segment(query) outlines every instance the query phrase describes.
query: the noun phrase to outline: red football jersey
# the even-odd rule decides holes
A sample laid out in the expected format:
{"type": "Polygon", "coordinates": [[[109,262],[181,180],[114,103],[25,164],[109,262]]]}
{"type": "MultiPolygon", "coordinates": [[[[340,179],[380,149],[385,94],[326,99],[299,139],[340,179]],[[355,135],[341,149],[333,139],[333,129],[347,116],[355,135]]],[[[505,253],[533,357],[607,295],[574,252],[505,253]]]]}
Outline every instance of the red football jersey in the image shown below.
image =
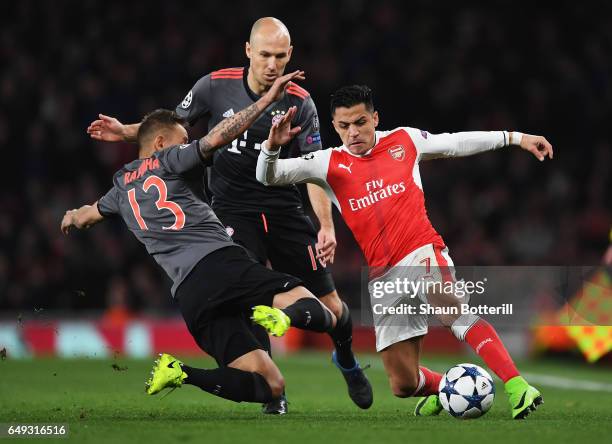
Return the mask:
{"type": "Polygon", "coordinates": [[[411,252],[421,246],[431,243],[443,245],[443,240],[433,227],[427,215],[417,160],[418,154],[415,145],[407,132],[401,129],[387,133],[378,133],[377,143],[367,155],[357,157],[345,149],[332,150],[328,166],[327,181],[336,198],[345,221],[352,231],[366,258],[369,266],[373,267],[394,265],[411,252]]]}
{"type": "Polygon", "coordinates": [[[376,131],[376,145],[364,155],[354,155],[344,146],[308,154],[301,158],[282,160],[277,160],[278,152],[271,152],[264,146],[258,160],[257,179],[269,185],[310,182],[322,186],[341,213],[363,251],[369,266],[374,267],[394,266],[410,253],[423,245],[432,244],[445,248],[443,240],[433,227],[427,214],[419,169],[419,160],[468,155],[506,145],[508,137],[506,132],[473,132],[433,134],[413,128],[403,127],[388,132],[376,131]]]}

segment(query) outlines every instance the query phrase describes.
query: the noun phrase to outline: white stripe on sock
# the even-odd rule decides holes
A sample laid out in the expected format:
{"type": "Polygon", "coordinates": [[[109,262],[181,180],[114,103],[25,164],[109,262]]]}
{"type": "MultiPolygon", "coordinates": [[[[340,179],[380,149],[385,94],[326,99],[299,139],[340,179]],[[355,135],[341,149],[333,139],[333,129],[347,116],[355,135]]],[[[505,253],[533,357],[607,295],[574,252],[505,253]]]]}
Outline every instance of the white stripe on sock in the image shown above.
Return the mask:
{"type": "Polygon", "coordinates": [[[419,369],[419,380],[418,385],[416,389],[412,395],[413,396],[417,395],[423,388],[425,384],[425,377],[423,372],[419,369]]]}

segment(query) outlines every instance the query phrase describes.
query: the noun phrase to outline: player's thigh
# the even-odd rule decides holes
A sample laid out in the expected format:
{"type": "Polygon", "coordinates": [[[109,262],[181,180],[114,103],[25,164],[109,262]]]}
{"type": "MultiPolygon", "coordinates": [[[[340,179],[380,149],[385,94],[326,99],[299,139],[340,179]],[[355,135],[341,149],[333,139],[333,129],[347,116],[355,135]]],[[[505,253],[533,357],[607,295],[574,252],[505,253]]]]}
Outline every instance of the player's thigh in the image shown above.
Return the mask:
{"type": "Polygon", "coordinates": [[[257,339],[249,317],[255,305],[272,305],[275,295],[285,292],[302,284],[297,278],[271,270],[250,258],[245,250],[237,246],[232,246],[217,250],[203,258],[194,268],[177,289],[176,296],[181,312],[189,330],[201,348],[215,358],[220,366],[224,366],[238,357],[255,349],[264,349],[266,345],[257,339]]]}
{"type": "Polygon", "coordinates": [[[260,351],[264,354],[267,355],[262,345],[257,339],[250,328],[250,320],[246,314],[240,313],[224,313],[220,311],[216,311],[211,314],[211,318],[201,325],[193,326],[189,328],[196,341],[208,354],[214,358],[220,367],[228,366],[238,359],[255,351],[260,351]]]}
{"type": "Polygon", "coordinates": [[[278,294],[274,295],[272,306],[276,308],[283,309],[293,304],[299,300],[305,298],[311,298],[316,299],[314,295],[307,289],[303,286],[300,285],[287,291],[276,293],[278,294]]]}
{"type": "Polygon", "coordinates": [[[428,316],[420,311],[422,305],[420,299],[410,290],[410,286],[401,284],[406,283],[417,282],[421,280],[420,267],[405,266],[401,264],[393,267],[383,274],[372,279],[368,284],[373,321],[376,337],[376,349],[379,353],[397,343],[416,337],[425,335],[428,330],[428,316]]]}
{"type": "Polygon", "coordinates": [[[224,290],[222,307],[227,310],[250,312],[254,306],[259,305],[274,306],[275,299],[287,301],[289,305],[301,297],[315,297],[304,288],[301,280],[293,276],[270,269],[248,258],[247,253],[243,252],[242,257],[236,256],[228,266],[232,271],[220,273],[219,279],[225,278],[224,290]],[[279,299],[276,295],[283,295],[279,299]]]}
{"type": "Polygon", "coordinates": [[[305,286],[317,297],[325,296],[335,291],[335,287],[330,268],[322,265],[316,258],[316,247],[317,237],[315,228],[307,216],[298,214],[269,217],[269,230],[266,236],[266,246],[267,254],[273,269],[295,276],[302,280],[305,286]]]}
{"type": "Polygon", "coordinates": [[[214,310],[227,314],[250,313],[255,305],[264,305],[271,306],[275,295],[288,291],[303,284],[300,280],[291,275],[271,270],[249,257],[248,252],[239,246],[232,246],[220,249],[210,254],[200,261],[177,290],[177,296],[181,310],[186,318],[200,319],[206,316],[210,319],[209,311],[214,310]]]}
{"type": "Polygon", "coordinates": [[[267,382],[274,396],[280,396],[284,389],[284,379],[279,369],[268,354],[265,351],[257,349],[240,356],[228,364],[227,366],[249,372],[259,373],[267,382]]]}
{"type": "Polygon", "coordinates": [[[253,216],[236,215],[226,210],[218,210],[214,212],[225,227],[227,233],[236,244],[240,245],[246,249],[250,257],[261,264],[265,265],[267,261],[267,254],[264,239],[265,233],[260,220],[253,216]]]}
{"type": "Polygon", "coordinates": [[[419,379],[419,363],[422,344],[424,336],[418,336],[392,344],[381,352],[381,356],[389,381],[392,392],[397,396],[402,397],[406,397],[411,396],[417,390],[419,379]]]}

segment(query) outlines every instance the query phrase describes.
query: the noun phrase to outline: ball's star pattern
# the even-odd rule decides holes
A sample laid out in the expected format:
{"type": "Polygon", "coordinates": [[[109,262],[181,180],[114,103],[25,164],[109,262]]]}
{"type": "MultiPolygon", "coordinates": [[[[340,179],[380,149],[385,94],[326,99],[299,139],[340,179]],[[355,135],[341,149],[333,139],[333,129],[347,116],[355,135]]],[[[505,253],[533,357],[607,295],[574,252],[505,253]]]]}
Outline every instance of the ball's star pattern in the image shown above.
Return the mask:
{"type": "Polygon", "coordinates": [[[476,367],[468,366],[461,366],[464,370],[464,374],[461,376],[470,376],[475,383],[476,381],[477,376],[482,376],[481,374],[476,367]]]}
{"type": "Polygon", "coordinates": [[[463,396],[463,397],[467,402],[468,400],[468,405],[465,409],[465,411],[467,411],[474,407],[482,411],[483,409],[481,403],[481,402],[484,398],[484,396],[476,394],[472,396],[463,396]]]}
{"type": "Polygon", "coordinates": [[[460,413],[455,412],[450,405],[450,403],[451,395],[455,394],[460,396],[460,394],[455,390],[454,386],[454,382],[447,380],[446,379],[446,383],[444,387],[440,392],[441,397],[443,393],[445,397],[446,396],[448,407],[449,405],[449,413],[453,416],[460,416],[460,413]]]}
{"type": "MultiPolygon", "coordinates": [[[[465,412],[475,408],[481,411],[483,411],[482,402],[486,395],[479,395],[476,387],[477,377],[483,376],[476,366],[462,365],[460,367],[465,371],[454,382],[446,379],[444,387],[440,391],[440,396],[445,396],[449,407],[448,411],[452,416],[461,417],[465,412]],[[466,376],[471,378],[474,383],[474,391],[472,395],[461,395],[455,388],[455,382],[461,378],[466,376]],[[451,399],[451,395],[461,396],[468,404],[461,412],[456,412],[452,409],[450,401],[451,399]]],[[[494,385],[491,385],[492,389],[491,391],[494,393],[494,385]]]]}

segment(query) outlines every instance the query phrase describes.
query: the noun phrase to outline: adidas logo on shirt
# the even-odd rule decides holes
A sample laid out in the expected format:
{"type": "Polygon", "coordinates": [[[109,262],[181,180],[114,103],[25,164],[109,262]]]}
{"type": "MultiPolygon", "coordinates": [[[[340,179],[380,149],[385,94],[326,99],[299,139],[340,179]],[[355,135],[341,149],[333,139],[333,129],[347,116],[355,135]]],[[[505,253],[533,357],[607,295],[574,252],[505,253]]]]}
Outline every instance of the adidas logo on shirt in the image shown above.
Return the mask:
{"type": "Polygon", "coordinates": [[[221,115],[225,118],[228,118],[234,115],[234,112],[232,108],[230,108],[221,115]]]}

